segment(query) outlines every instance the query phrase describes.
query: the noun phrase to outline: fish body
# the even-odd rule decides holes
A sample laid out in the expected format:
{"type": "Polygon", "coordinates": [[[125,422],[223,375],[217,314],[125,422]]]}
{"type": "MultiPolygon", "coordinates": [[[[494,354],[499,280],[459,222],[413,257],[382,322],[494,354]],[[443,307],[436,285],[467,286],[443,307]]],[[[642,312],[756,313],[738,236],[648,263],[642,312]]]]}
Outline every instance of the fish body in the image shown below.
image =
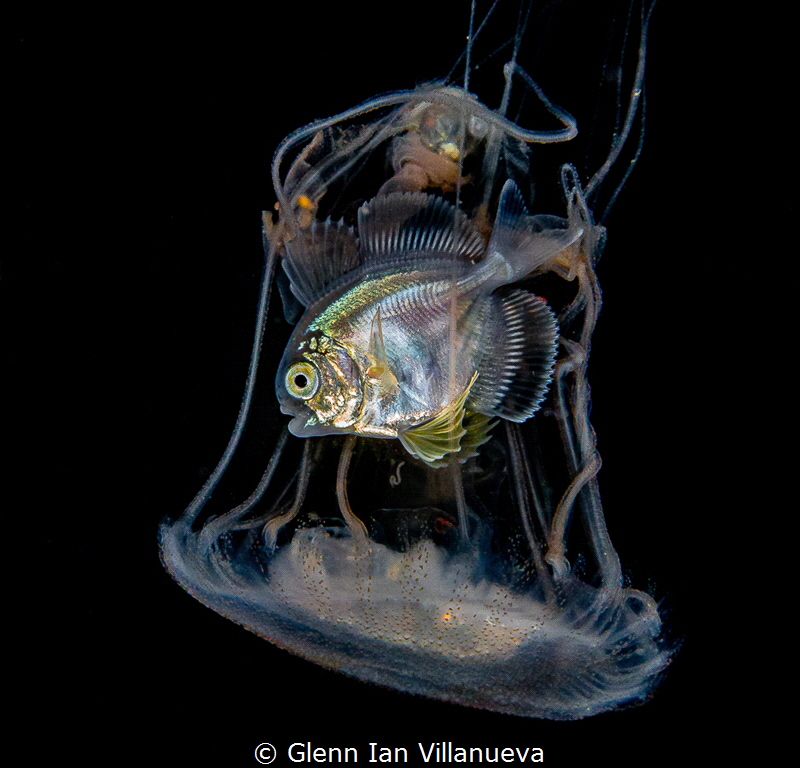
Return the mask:
{"type": "Polygon", "coordinates": [[[289,430],[297,436],[348,434],[400,440],[411,454],[436,467],[451,452],[463,459],[483,440],[492,416],[523,422],[536,410],[546,390],[555,357],[557,330],[555,319],[543,299],[523,290],[497,290],[516,282],[562,251],[580,236],[581,229],[565,220],[557,227],[549,216],[546,227],[528,213],[514,182],[505,183],[496,221],[488,244],[460,211],[439,197],[422,193],[392,193],[374,198],[360,208],[357,233],[341,224],[317,223],[288,247],[284,266],[296,296],[308,306],[290,339],[276,379],[281,411],[294,417],[289,430]],[[344,274],[334,278],[338,261],[344,274]]]}
{"type": "Polygon", "coordinates": [[[486,309],[487,296],[470,296],[467,287],[458,284],[468,282],[468,275],[457,276],[455,290],[451,282],[452,272],[445,263],[431,262],[410,271],[365,278],[321,311],[302,334],[305,340],[315,333],[344,349],[358,363],[360,387],[357,391],[358,407],[337,422],[340,428],[351,428],[360,435],[396,438],[405,428],[426,422],[444,409],[453,399],[451,392],[464,392],[480,360],[481,318],[486,309]],[[384,344],[384,355],[375,354],[372,338],[378,315],[384,344]],[[464,332],[451,334],[452,319],[464,332]],[[450,314],[451,304],[456,304],[457,317],[450,314]],[[459,365],[451,366],[452,359],[458,359],[459,365]],[[451,335],[457,347],[451,347],[451,335]]]}

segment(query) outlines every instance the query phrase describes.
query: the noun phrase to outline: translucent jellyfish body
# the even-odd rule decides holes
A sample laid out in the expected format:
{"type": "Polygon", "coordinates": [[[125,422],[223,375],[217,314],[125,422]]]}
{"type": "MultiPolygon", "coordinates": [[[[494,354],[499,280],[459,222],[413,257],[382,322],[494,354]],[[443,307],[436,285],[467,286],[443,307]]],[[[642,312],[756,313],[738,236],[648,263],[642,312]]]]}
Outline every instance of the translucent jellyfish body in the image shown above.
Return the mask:
{"type": "MultiPolygon", "coordinates": [[[[184,515],[162,527],[163,561],[176,580],[204,604],[277,645],[328,668],[407,692],[509,714],[556,719],[577,719],[644,700],[668,661],[656,604],[650,595],[624,586],[620,565],[606,529],[596,477],[600,464],[591,427],[586,367],[601,298],[594,269],[605,238],[590,209],[593,190],[617,159],[637,112],[643,77],[642,52],[619,134],[606,163],[586,185],[570,165],[561,168],[562,209],[529,214],[534,177],[530,145],[567,142],[577,131],[571,116],[551,103],[513,60],[505,66],[506,89],[500,109],[489,109],[463,87],[433,85],[387,95],[296,131],[279,146],[272,165],[278,216],[265,215],[266,265],[252,363],[238,424],[222,461],[184,515]],[[439,431],[425,429],[432,421],[410,415],[398,430],[422,428],[428,445],[362,430],[366,387],[382,383],[387,399],[408,385],[408,372],[425,355],[392,351],[388,319],[373,320],[360,353],[340,342],[353,366],[330,363],[345,384],[328,396],[328,409],[359,412],[348,421],[303,411],[315,430],[276,429],[258,486],[238,506],[222,514],[209,514],[204,506],[226,473],[245,430],[258,379],[264,389],[288,387],[300,406],[316,397],[314,357],[309,349],[290,374],[257,367],[267,319],[283,312],[286,343],[293,328],[330,295],[346,307],[355,287],[371,281],[368,212],[382,201],[420,201],[412,214],[425,225],[400,225],[395,241],[412,250],[415,232],[430,252],[433,227],[437,238],[437,279],[457,285],[471,269],[479,271],[497,248],[540,249],[529,274],[511,276],[483,299],[508,310],[508,337],[477,332],[467,363],[463,344],[451,342],[486,321],[486,312],[463,313],[454,298],[442,369],[452,371],[452,408],[439,431]],[[539,297],[557,322],[557,353],[545,375],[549,389],[539,408],[538,382],[514,366],[514,343],[524,344],[533,313],[519,309],[521,297],[539,297]],[[562,125],[550,131],[527,130],[506,117],[512,82],[537,99],[562,125]],[[510,179],[523,197],[508,235],[500,198],[510,179]],[[474,249],[457,245],[468,228],[474,249]],[[496,360],[511,361],[506,379],[496,360]]],[[[389,262],[406,276],[424,272],[393,255],[377,271],[386,276],[389,262]]],[[[287,424],[272,390],[270,424],[287,424]]]]}

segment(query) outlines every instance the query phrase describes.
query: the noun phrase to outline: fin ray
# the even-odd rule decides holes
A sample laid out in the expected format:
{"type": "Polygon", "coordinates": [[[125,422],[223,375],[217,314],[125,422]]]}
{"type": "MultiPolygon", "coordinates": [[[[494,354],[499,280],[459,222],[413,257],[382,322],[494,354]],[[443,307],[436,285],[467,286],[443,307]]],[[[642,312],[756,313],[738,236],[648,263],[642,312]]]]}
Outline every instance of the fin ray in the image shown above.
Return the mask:
{"type": "Polygon", "coordinates": [[[484,356],[479,368],[479,374],[470,398],[470,408],[488,416],[498,416],[514,422],[526,421],[537,410],[547,391],[555,361],[558,333],[555,317],[544,299],[528,292],[518,289],[504,296],[493,296],[493,316],[486,349],[492,349],[492,354],[484,356]]]}
{"type": "Polygon", "coordinates": [[[365,264],[383,264],[389,262],[412,262],[425,258],[449,256],[469,264],[479,260],[485,250],[485,243],[476,229],[463,213],[442,198],[423,193],[396,192],[386,195],[379,195],[363,205],[358,214],[358,225],[360,244],[365,264]]]}
{"type": "Polygon", "coordinates": [[[506,282],[513,282],[523,278],[574,243],[584,231],[577,221],[572,222],[551,216],[530,216],[517,185],[510,178],[505,184],[501,193],[497,215],[487,252],[500,254],[508,266],[509,276],[506,282]]]}
{"type": "Polygon", "coordinates": [[[402,444],[411,455],[433,466],[442,466],[442,459],[449,454],[458,453],[461,449],[461,441],[468,432],[463,424],[465,413],[465,404],[477,377],[475,373],[462,394],[429,421],[401,432],[398,436],[402,444]]]}
{"type": "Polygon", "coordinates": [[[377,383],[382,391],[387,394],[396,394],[398,387],[398,383],[389,363],[386,353],[382,325],[380,304],[378,306],[371,327],[368,355],[371,359],[372,363],[365,373],[373,381],[377,383]]]}
{"type": "MultiPolygon", "coordinates": [[[[478,448],[491,439],[490,432],[499,422],[491,417],[466,409],[462,425],[466,432],[460,443],[460,449],[454,456],[459,463],[465,463],[468,459],[478,455],[478,448]]],[[[427,462],[431,467],[436,468],[448,465],[447,457],[440,460],[432,460],[427,462]]]]}
{"type": "Polygon", "coordinates": [[[327,288],[339,278],[359,266],[360,262],[357,241],[352,228],[348,227],[342,222],[333,222],[329,219],[323,222],[314,221],[309,227],[301,229],[293,240],[286,243],[286,256],[283,262],[283,268],[289,279],[292,293],[306,307],[325,295],[327,288]]]}

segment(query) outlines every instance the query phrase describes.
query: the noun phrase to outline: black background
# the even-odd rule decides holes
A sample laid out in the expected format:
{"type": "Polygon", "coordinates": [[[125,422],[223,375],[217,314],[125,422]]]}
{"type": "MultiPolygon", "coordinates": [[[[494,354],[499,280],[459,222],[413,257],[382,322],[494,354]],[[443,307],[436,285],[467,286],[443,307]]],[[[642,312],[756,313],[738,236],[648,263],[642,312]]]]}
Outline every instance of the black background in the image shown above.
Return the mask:
{"type": "MultiPolygon", "coordinates": [[[[682,647],[654,698],[642,707],[570,724],[528,720],[461,708],[370,686],[316,667],[272,646],[202,606],[175,585],[159,563],[158,521],[181,512],[218,459],[235,419],[247,365],[261,265],[260,213],[275,202],[268,175],[271,153],[286,133],[314,119],[335,114],[373,95],[444,76],[463,47],[468,5],[435,1],[388,5],[334,4],[326,10],[300,4],[251,12],[143,10],[71,11],[23,20],[13,89],[19,105],[20,210],[25,259],[14,322],[24,343],[10,355],[12,368],[35,397],[34,420],[18,452],[34,458],[36,478],[22,481],[26,514],[18,540],[26,558],[22,592],[36,613],[32,660],[21,670],[33,699],[19,711],[59,756],[79,754],[86,765],[132,755],[159,764],[253,765],[252,748],[267,740],[283,751],[293,740],[366,749],[368,741],[416,749],[416,742],[449,741],[467,746],[542,746],[548,764],[678,764],[680,755],[718,750],[721,684],[728,674],[712,595],[731,575],[722,568],[709,578],[708,520],[722,514],[712,501],[713,359],[698,328],[717,322],[707,306],[717,260],[708,227],[708,165],[719,151],[710,132],[696,129],[708,116],[725,69],[709,48],[709,29],[681,3],[663,3],[655,10],[648,52],[647,137],[641,158],[608,221],[609,241],[599,271],[606,298],[592,353],[593,418],[604,459],[601,481],[612,537],[637,586],[653,588],[682,647]]],[[[590,126],[599,69],[586,71],[581,52],[592,41],[600,47],[624,3],[553,3],[557,20],[548,48],[533,56],[533,72],[552,99],[590,126]]],[[[499,73],[493,91],[479,93],[491,105],[501,94],[499,73]]],[[[509,27],[486,32],[500,43],[512,34],[509,27]]],[[[602,136],[586,150],[598,157],[602,136]]]]}

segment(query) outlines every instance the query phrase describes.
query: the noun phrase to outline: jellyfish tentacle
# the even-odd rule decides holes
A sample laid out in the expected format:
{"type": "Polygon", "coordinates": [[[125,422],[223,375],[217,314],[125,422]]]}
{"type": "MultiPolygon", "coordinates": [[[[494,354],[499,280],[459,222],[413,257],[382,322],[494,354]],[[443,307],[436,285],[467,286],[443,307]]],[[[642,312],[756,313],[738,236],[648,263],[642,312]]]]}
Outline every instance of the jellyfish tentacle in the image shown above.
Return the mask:
{"type": "Polygon", "coordinates": [[[633,156],[628,164],[622,178],[615,188],[608,201],[597,217],[598,222],[602,225],[606,221],[607,217],[623,187],[625,186],[637,163],[642,152],[644,146],[646,115],[646,93],[642,90],[641,99],[641,116],[639,124],[639,134],[635,151],[633,156]]]}
{"type": "Polygon", "coordinates": [[[569,572],[569,568],[565,556],[565,543],[566,531],[571,512],[578,494],[589,480],[595,476],[600,466],[600,458],[597,454],[594,459],[588,464],[574,477],[561,499],[554,514],[552,527],[548,545],[548,550],[545,560],[554,568],[557,578],[566,578],[569,572]]]}
{"type": "Polygon", "coordinates": [[[583,353],[583,348],[562,336],[559,340],[562,347],[566,350],[566,355],[555,365],[553,391],[556,404],[555,411],[562,437],[562,441],[566,450],[571,474],[575,474],[580,466],[578,457],[576,440],[571,417],[571,403],[567,403],[568,397],[566,380],[569,375],[573,373],[581,363],[580,359],[583,353]]]}
{"type": "Polygon", "coordinates": [[[469,89],[469,80],[471,65],[472,50],[474,45],[473,34],[475,15],[475,0],[470,3],[470,8],[467,41],[465,56],[464,89],[466,93],[469,89]]]}
{"type": "Polygon", "coordinates": [[[236,528],[236,523],[260,501],[271,482],[288,439],[288,429],[284,428],[281,432],[276,447],[256,488],[246,500],[226,513],[208,521],[197,535],[197,548],[199,552],[210,553],[218,546],[223,537],[231,533],[236,528]]]}
{"type": "MultiPolygon", "coordinates": [[[[573,478],[556,509],[549,539],[547,560],[562,577],[568,569],[565,553],[565,539],[568,523],[574,504],[578,499],[589,531],[593,554],[605,586],[621,584],[621,565],[610,540],[603,516],[596,477],[601,465],[601,460],[596,448],[596,439],[588,417],[589,391],[586,373],[587,350],[584,345],[562,337],[560,341],[568,353],[556,367],[554,390],[556,402],[556,412],[568,461],[573,478]],[[572,376],[572,385],[567,387],[567,379],[572,376]]],[[[581,335],[590,340],[598,312],[599,292],[595,283],[587,293],[585,320],[581,335]]],[[[586,270],[586,274],[594,274],[592,270],[586,270]]]]}
{"type": "MultiPolygon", "coordinates": [[[[588,198],[593,195],[618,159],[631,131],[643,93],[648,30],[651,17],[656,3],[652,1],[646,11],[643,3],[642,10],[641,27],[638,50],[637,66],[627,112],[621,131],[617,132],[613,138],[611,150],[605,162],[594,174],[587,185],[585,193],[588,198]]],[[[605,209],[600,219],[604,219],[616,197],[620,184],[605,209]]],[[[634,164],[638,156],[638,151],[633,160],[634,164]]],[[[630,167],[622,183],[630,172],[630,167]]]]}
{"type": "Polygon", "coordinates": [[[577,295],[559,316],[562,335],[560,342],[566,353],[556,367],[554,387],[555,409],[572,479],[556,509],[548,549],[548,560],[559,573],[565,573],[568,567],[565,557],[565,537],[573,506],[578,502],[589,533],[590,546],[605,587],[621,585],[621,567],[606,528],[596,478],[601,462],[596,445],[596,436],[589,420],[590,395],[587,377],[587,364],[593,335],[602,302],[602,296],[594,267],[602,246],[603,229],[595,224],[575,168],[567,163],[561,169],[561,182],[570,218],[578,218],[583,225],[584,235],[578,246],[568,252],[569,274],[578,280],[577,295]],[[579,326],[577,341],[569,338],[570,330],[579,326]]]}
{"type": "Polygon", "coordinates": [[[289,201],[286,195],[286,189],[280,178],[280,168],[284,157],[289,150],[301,142],[338,123],[361,116],[369,112],[385,107],[401,104],[407,101],[416,93],[412,90],[384,94],[357,107],[347,110],[329,118],[316,121],[291,133],[279,144],[273,157],[272,168],[272,180],[280,208],[285,214],[290,210],[289,201]]]}
{"type": "MultiPolygon", "coordinates": [[[[285,237],[294,237],[298,223],[292,214],[293,210],[290,204],[290,199],[297,200],[304,198],[310,199],[312,209],[316,208],[317,201],[322,198],[330,185],[343,176],[358,162],[359,154],[373,151],[382,143],[396,134],[396,127],[392,119],[388,118],[372,126],[363,128],[360,135],[352,139],[348,145],[349,160],[343,161],[340,152],[332,152],[329,157],[310,167],[295,180],[296,160],[290,169],[285,182],[280,187],[276,187],[279,208],[282,212],[281,222],[286,229],[285,237]]],[[[283,158],[280,147],[273,160],[273,179],[278,178],[283,158]]],[[[332,118],[324,124],[336,124],[339,120],[332,118]]],[[[321,134],[322,127],[318,127],[313,140],[321,134]]],[[[339,116],[343,120],[348,118],[339,116]]],[[[307,137],[301,136],[299,140],[307,137]]]]}
{"type": "Polygon", "coordinates": [[[462,544],[466,543],[469,537],[467,512],[468,510],[465,497],[461,465],[455,455],[451,454],[449,461],[449,469],[455,495],[458,516],[459,540],[462,544]]]}
{"type": "Polygon", "coordinates": [[[537,574],[541,580],[546,602],[551,607],[557,605],[557,597],[550,573],[542,556],[541,546],[536,537],[523,481],[527,474],[523,468],[526,463],[523,454],[518,424],[506,421],[505,425],[512,465],[512,472],[514,488],[519,514],[534,562],[537,574]]]}
{"type": "Polygon", "coordinates": [[[518,11],[518,19],[515,32],[511,58],[503,67],[503,71],[505,84],[501,104],[498,110],[502,116],[506,116],[510,100],[513,72],[517,66],[517,60],[523,36],[527,27],[533,3],[529,1],[526,5],[520,3],[518,11]]]}
{"type": "Polygon", "coordinates": [[[268,241],[266,234],[268,227],[265,223],[263,235],[266,258],[262,276],[256,324],[244,394],[233,432],[219,462],[201,489],[186,509],[181,519],[189,526],[193,523],[213,492],[230,463],[240,441],[249,413],[255,385],[262,340],[264,335],[277,256],[276,249],[268,241]]]}
{"type": "Polygon", "coordinates": [[[529,143],[556,143],[568,141],[576,137],[578,132],[576,119],[567,111],[551,102],[542,89],[525,70],[513,61],[504,64],[504,76],[508,84],[516,73],[536,95],[547,110],[563,124],[564,129],[549,131],[535,131],[519,128],[511,134],[516,138],[529,143]]]}
{"type": "Polygon", "coordinates": [[[292,521],[300,510],[304,501],[311,472],[312,463],[310,457],[312,446],[317,447],[311,440],[307,440],[304,445],[304,449],[297,481],[294,501],[287,512],[274,516],[263,525],[262,534],[263,545],[267,551],[274,551],[278,535],[285,525],[292,521]]]}
{"type": "Polygon", "coordinates": [[[493,4],[484,16],[476,31],[472,32],[474,15],[474,1],[472,5],[470,20],[469,25],[470,33],[468,37],[467,45],[464,50],[459,56],[450,70],[448,74],[444,79],[445,82],[451,82],[453,78],[454,73],[460,64],[462,60],[466,58],[465,71],[465,82],[464,87],[467,91],[468,73],[472,68],[470,62],[472,54],[472,50],[476,41],[498,5],[499,0],[494,0],[493,4]]]}
{"type": "Polygon", "coordinates": [[[536,94],[548,111],[561,121],[565,128],[557,131],[538,131],[522,128],[506,118],[501,112],[490,109],[473,97],[468,97],[468,108],[463,94],[456,88],[445,89],[438,85],[387,94],[370,100],[359,106],[329,118],[317,121],[292,133],[278,146],[272,160],[272,178],[283,222],[289,236],[293,236],[297,222],[292,220],[291,198],[306,197],[314,203],[322,196],[329,185],[353,167],[363,154],[374,149],[397,132],[397,121],[404,121],[406,112],[402,110],[391,114],[374,125],[364,129],[361,135],[350,140],[348,147],[349,160],[342,160],[341,153],[334,152],[303,175],[301,183],[294,185],[291,168],[285,181],[281,181],[281,167],[288,152],[299,144],[338,124],[383,108],[405,104],[407,109],[427,101],[448,105],[485,122],[490,130],[489,144],[498,151],[487,151],[486,162],[496,158],[499,151],[499,142],[503,136],[509,136],[526,143],[550,143],[567,141],[577,135],[576,121],[570,114],[550,101],[539,86],[513,61],[506,65],[508,80],[516,72],[536,94]],[[330,177],[325,174],[333,166],[336,170],[330,177]]]}
{"type": "Polygon", "coordinates": [[[589,420],[590,393],[587,377],[587,362],[593,334],[602,301],[598,280],[588,258],[589,248],[582,248],[583,258],[579,273],[580,289],[586,297],[580,343],[565,341],[571,346],[574,365],[571,371],[573,378],[570,409],[573,415],[570,432],[574,441],[573,448],[578,462],[574,468],[582,467],[583,481],[579,490],[580,507],[589,532],[594,558],[600,570],[604,586],[622,585],[622,574],[618,556],[610,540],[605,522],[596,477],[602,463],[596,446],[596,436],[589,420]],[[593,465],[595,470],[584,474],[584,469],[593,465]]]}
{"type": "Polygon", "coordinates": [[[538,467],[528,459],[524,443],[521,436],[519,426],[509,422],[508,427],[517,434],[517,438],[519,442],[522,469],[524,474],[525,486],[529,491],[543,539],[546,542],[549,535],[551,519],[548,514],[541,496],[541,489],[545,483],[544,476],[538,467]]]}
{"type": "Polygon", "coordinates": [[[355,540],[366,548],[368,540],[368,532],[365,525],[353,512],[349,502],[347,491],[347,475],[357,439],[355,435],[347,435],[342,450],[337,471],[336,490],[339,507],[346,523],[350,529],[355,540]]]}

